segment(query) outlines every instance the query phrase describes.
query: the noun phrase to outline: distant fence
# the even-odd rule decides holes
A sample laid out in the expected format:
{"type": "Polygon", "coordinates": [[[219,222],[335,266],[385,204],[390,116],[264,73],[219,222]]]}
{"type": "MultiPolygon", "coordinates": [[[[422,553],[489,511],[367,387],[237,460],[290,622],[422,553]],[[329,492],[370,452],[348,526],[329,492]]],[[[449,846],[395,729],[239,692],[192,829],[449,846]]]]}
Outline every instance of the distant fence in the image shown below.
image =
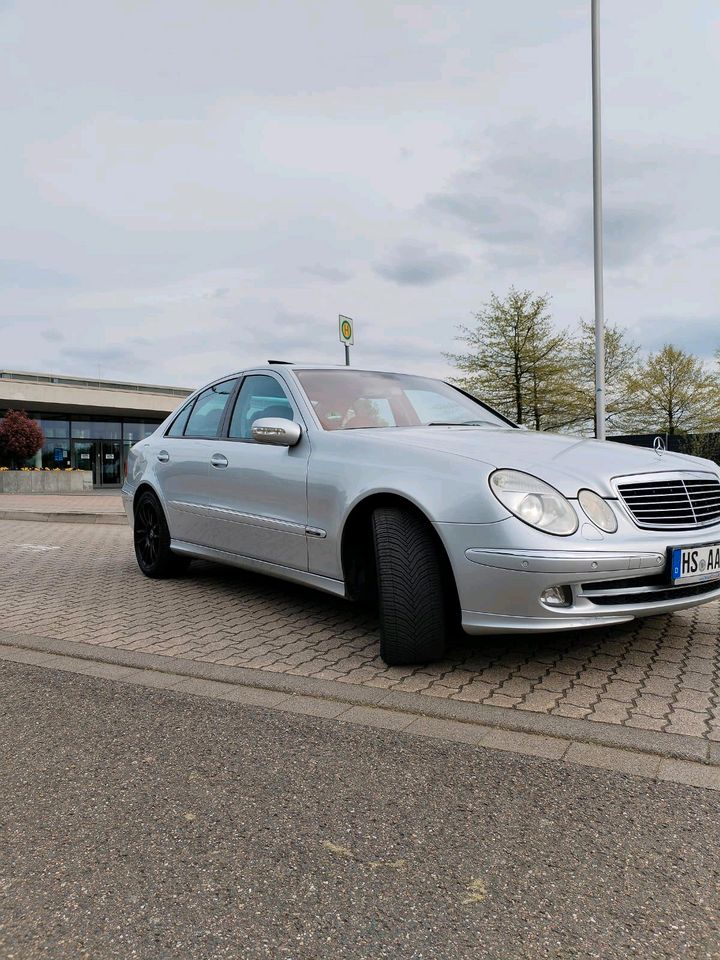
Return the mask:
{"type": "Polygon", "coordinates": [[[639,446],[652,448],[657,437],[661,437],[665,443],[666,449],[675,452],[697,456],[712,460],[720,465],[720,433],[690,434],[679,435],[675,434],[655,433],[651,434],[638,434],[607,437],[609,440],[639,446]]]}

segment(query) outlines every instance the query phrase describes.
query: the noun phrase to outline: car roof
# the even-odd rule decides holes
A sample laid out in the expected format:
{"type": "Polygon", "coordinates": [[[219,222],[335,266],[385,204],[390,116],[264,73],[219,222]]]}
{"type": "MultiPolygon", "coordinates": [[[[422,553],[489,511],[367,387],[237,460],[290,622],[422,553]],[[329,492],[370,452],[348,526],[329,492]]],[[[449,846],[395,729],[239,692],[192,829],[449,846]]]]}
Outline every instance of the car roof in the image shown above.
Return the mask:
{"type": "MultiPolygon", "coordinates": [[[[268,369],[286,368],[293,371],[314,370],[324,370],[348,372],[378,373],[417,376],[427,376],[422,374],[412,374],[390,369],[380,369],[372,367],[348,366],[341,364],[303,363],[295,363],[283,361],[269,361],[266,366],[254,366],[235,372],[239,374],[259,371],[264,372],[268,369]]],[[[436,378],[428,377],[428,379],[440,379],[436,378]]]]}

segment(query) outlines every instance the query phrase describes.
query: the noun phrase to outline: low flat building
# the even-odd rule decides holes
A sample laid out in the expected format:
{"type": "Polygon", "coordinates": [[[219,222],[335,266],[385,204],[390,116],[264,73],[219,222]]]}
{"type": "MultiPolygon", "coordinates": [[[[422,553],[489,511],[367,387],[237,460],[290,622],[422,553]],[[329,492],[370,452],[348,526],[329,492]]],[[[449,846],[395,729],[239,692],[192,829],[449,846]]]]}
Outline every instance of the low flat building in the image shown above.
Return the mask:
{"type": "Polygon", "coordinates": [[[92,470],[94,487],[116,487],[122,484],[126,454],[132,445],[152,432],[192,391],[185,388],[16,371],[0,371],[0,418],[9,410],[23,410],[40,424],[46,439],[43,447],[28,465],[92,470]]]}

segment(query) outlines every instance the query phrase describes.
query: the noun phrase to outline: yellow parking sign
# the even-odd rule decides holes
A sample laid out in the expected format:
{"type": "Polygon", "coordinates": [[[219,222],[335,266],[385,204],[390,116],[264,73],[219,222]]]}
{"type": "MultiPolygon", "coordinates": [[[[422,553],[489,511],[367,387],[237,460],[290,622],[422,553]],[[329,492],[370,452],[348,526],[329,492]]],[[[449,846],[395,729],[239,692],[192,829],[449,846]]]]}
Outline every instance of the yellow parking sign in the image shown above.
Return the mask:
{"type": "Polygon", "coordinates": [[[346,345],[354,345],[353,320],[340,314],[339,319],[339,338],[342,343],[346,345]]]}

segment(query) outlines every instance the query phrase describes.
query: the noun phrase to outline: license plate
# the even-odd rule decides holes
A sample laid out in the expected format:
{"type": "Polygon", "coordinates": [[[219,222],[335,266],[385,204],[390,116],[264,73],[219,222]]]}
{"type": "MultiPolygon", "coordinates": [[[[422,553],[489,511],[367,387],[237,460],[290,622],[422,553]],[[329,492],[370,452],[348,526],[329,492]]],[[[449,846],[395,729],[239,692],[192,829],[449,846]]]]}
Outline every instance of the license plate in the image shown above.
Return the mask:
{"type": "Polygon", "coordinates": [[[720,543],[700,546],[671,548],[671,580],[674,585],[692,583],[697,583],[720,579],[720,543]]]}

